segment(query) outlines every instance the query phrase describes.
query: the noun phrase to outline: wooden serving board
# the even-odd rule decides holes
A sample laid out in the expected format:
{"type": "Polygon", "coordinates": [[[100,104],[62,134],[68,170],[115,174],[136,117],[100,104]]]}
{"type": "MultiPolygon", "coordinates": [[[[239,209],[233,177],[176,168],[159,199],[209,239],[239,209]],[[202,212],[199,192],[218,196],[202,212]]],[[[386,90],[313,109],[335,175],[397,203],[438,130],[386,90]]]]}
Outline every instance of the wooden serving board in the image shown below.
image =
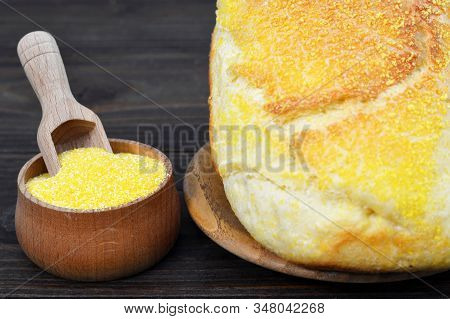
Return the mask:
{"type": "Polygon", "coordinates": [[[294,276],[326,281],[353,283],[371,283],[401,281],[434,274],[435,272],[420,272],[413,274],[404,272],[400,273],[362,273],[313,269],[294,263],[285,260],[266,249],[253,239],[236,217],[225,195],[222,180],[213,166],[209,145],[205,145],[196,154],[189,165],[184,181],[184,194],[191,217],[201,230],[216,243],[230,252],[250,262],[269,269],[294,276]]]}

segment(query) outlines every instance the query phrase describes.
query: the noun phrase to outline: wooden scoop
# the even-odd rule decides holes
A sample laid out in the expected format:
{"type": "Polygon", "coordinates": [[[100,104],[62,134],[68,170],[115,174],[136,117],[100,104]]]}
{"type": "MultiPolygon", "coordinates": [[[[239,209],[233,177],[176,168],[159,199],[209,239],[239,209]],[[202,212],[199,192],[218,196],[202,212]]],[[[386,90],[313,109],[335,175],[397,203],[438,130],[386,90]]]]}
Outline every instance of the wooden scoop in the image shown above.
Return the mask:
{"type": "Polygon", "coordinates": [[[76,101],[71,91],[63,62],[55,39],[48,32],[38,31],[25,35],[19,42],[17,50],[21,63],[42,107],[43,115],[37,134],[38,145],[49,173],[53,176],[59,171],[60,165],[57,154],[67,150],[84,147],[101,147],[112,153],[111,147],[101,121],[96,114],[76,101]]]}

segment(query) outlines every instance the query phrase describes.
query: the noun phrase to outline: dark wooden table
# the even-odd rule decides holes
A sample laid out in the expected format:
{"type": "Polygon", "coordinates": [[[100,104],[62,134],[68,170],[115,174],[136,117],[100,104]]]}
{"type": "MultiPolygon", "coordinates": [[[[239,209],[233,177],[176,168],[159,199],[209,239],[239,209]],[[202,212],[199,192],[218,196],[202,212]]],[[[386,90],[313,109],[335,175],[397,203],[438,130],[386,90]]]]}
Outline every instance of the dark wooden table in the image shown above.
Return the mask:
{"type": "MultiPolygon", "coordinates": [[[[60,46],[74,94],[81,103],[91,107],[101,118],[110,137],[138,140],[157,146],[170,156],[176,167],[177,186],[182,197],[182,176],[188,161],[197,149],[207,141],[206,131],[208,119],[208,56],[210,37],[215,17],[215,0],[169,0],[147,1],[116,0],[104,1],[82,0],[77,1],[63,0],[0,0],[0,239],[0,295],[11,297],[266,297],[344,297],[391,298],[442,297],[437,292],[418,280],[386,284],[337,284],[291,277],[261,268],[232,255],[208,239],[193,223],[183,205],[181,234],[174,248],[163,261],[151,269],[133,277],[106,283],[81,283],[64,280],[45,273],[40,274],[40,269],[27,259],[18,244],[14,229],[14,215],[16,196],[16,177],[21,166],[33,155],[37,153],[36,132],[41,116],[40,107],[20,66],[16,53],[17,41],[28,32],[44,28],[68,44],[60,46]]],[[[446,294],[450,295],[450,272],[426,278],[426,282],[446,294]]]]}

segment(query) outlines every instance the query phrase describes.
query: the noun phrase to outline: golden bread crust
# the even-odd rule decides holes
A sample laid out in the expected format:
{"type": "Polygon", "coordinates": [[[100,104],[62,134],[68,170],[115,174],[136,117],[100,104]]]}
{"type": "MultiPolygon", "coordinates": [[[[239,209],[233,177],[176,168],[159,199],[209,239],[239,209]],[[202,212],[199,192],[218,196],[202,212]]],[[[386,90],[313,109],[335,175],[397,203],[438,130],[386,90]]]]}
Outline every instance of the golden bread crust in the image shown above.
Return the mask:
{"type": "Polygon", "coordinates": [[[450,30],[448,17],[450,4],[448,0],[304,1],[220,0],[210,59],[211,98],[210,103],[210,134],[215,162],[224,182],[226,194],[237,216],[252,236],[269,249],[289,260],[312,266],[363,271],[398,271],[448,268],[450,264],[450,124],[448,95],[450,30]],[[239,133],[251,124],[262,131],[260,137],[244,137],[239,133]],[[277,163],[287,161],[282,169],[272,170],[269,164],[277,163]],[[232,134],[222,132],[226,126],[239,128],[232,134]],[[271,126],[282,132],[283,138],[269,132],[271,126]],[[260,159],[257,154],[268,154],[260,159]]]}
{"type": "Polygon", "coordinates": [[[231,67],[231,71],[235,77],[243,77],[253,86],[265,89],[268,102],[264,106],[265,110],[276,115],[282,115],[279,119],[285,120],[309,112],[321,112],[329,105],[347,99],[353,98],[364,101],[376,97],[387,88],[401,82],[425,61],[430,61],[436,69],[442,68],[444,56],[439,22],[435,15],[444,9],[444,3],[434,5],[429,1],[317,1],[242,1],[221,1],[221,10],[224,14],[218,17],[222,27],[232,34],[233,38],[242,51],[240,61],[231,67]],[[426,39],[418,38],[419,34],[426,39]]]}

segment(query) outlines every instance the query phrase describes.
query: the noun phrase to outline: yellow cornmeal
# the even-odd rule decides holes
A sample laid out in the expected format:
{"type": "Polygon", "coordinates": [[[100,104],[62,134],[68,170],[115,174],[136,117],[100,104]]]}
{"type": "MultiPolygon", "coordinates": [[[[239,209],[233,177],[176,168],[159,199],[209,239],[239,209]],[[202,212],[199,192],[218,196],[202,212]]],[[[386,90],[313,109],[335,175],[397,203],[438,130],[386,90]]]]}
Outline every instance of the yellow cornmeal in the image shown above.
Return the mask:
{"type": "Polygon", "coordinates": [[[96,209],[101,209],[118,206],[148,195],[155,191],[164,180],[167,173],[164,165],[161,161],[144,156],[126,153],[112,154],[100,148],[82,148],[68,151],[59,155],[61,169],[55,176],[51,177],[47,174],[43,174],[28,181],[27,186],[28,191],[35,197],[47,203],[60,207],[83,210],[96,209]]]}

